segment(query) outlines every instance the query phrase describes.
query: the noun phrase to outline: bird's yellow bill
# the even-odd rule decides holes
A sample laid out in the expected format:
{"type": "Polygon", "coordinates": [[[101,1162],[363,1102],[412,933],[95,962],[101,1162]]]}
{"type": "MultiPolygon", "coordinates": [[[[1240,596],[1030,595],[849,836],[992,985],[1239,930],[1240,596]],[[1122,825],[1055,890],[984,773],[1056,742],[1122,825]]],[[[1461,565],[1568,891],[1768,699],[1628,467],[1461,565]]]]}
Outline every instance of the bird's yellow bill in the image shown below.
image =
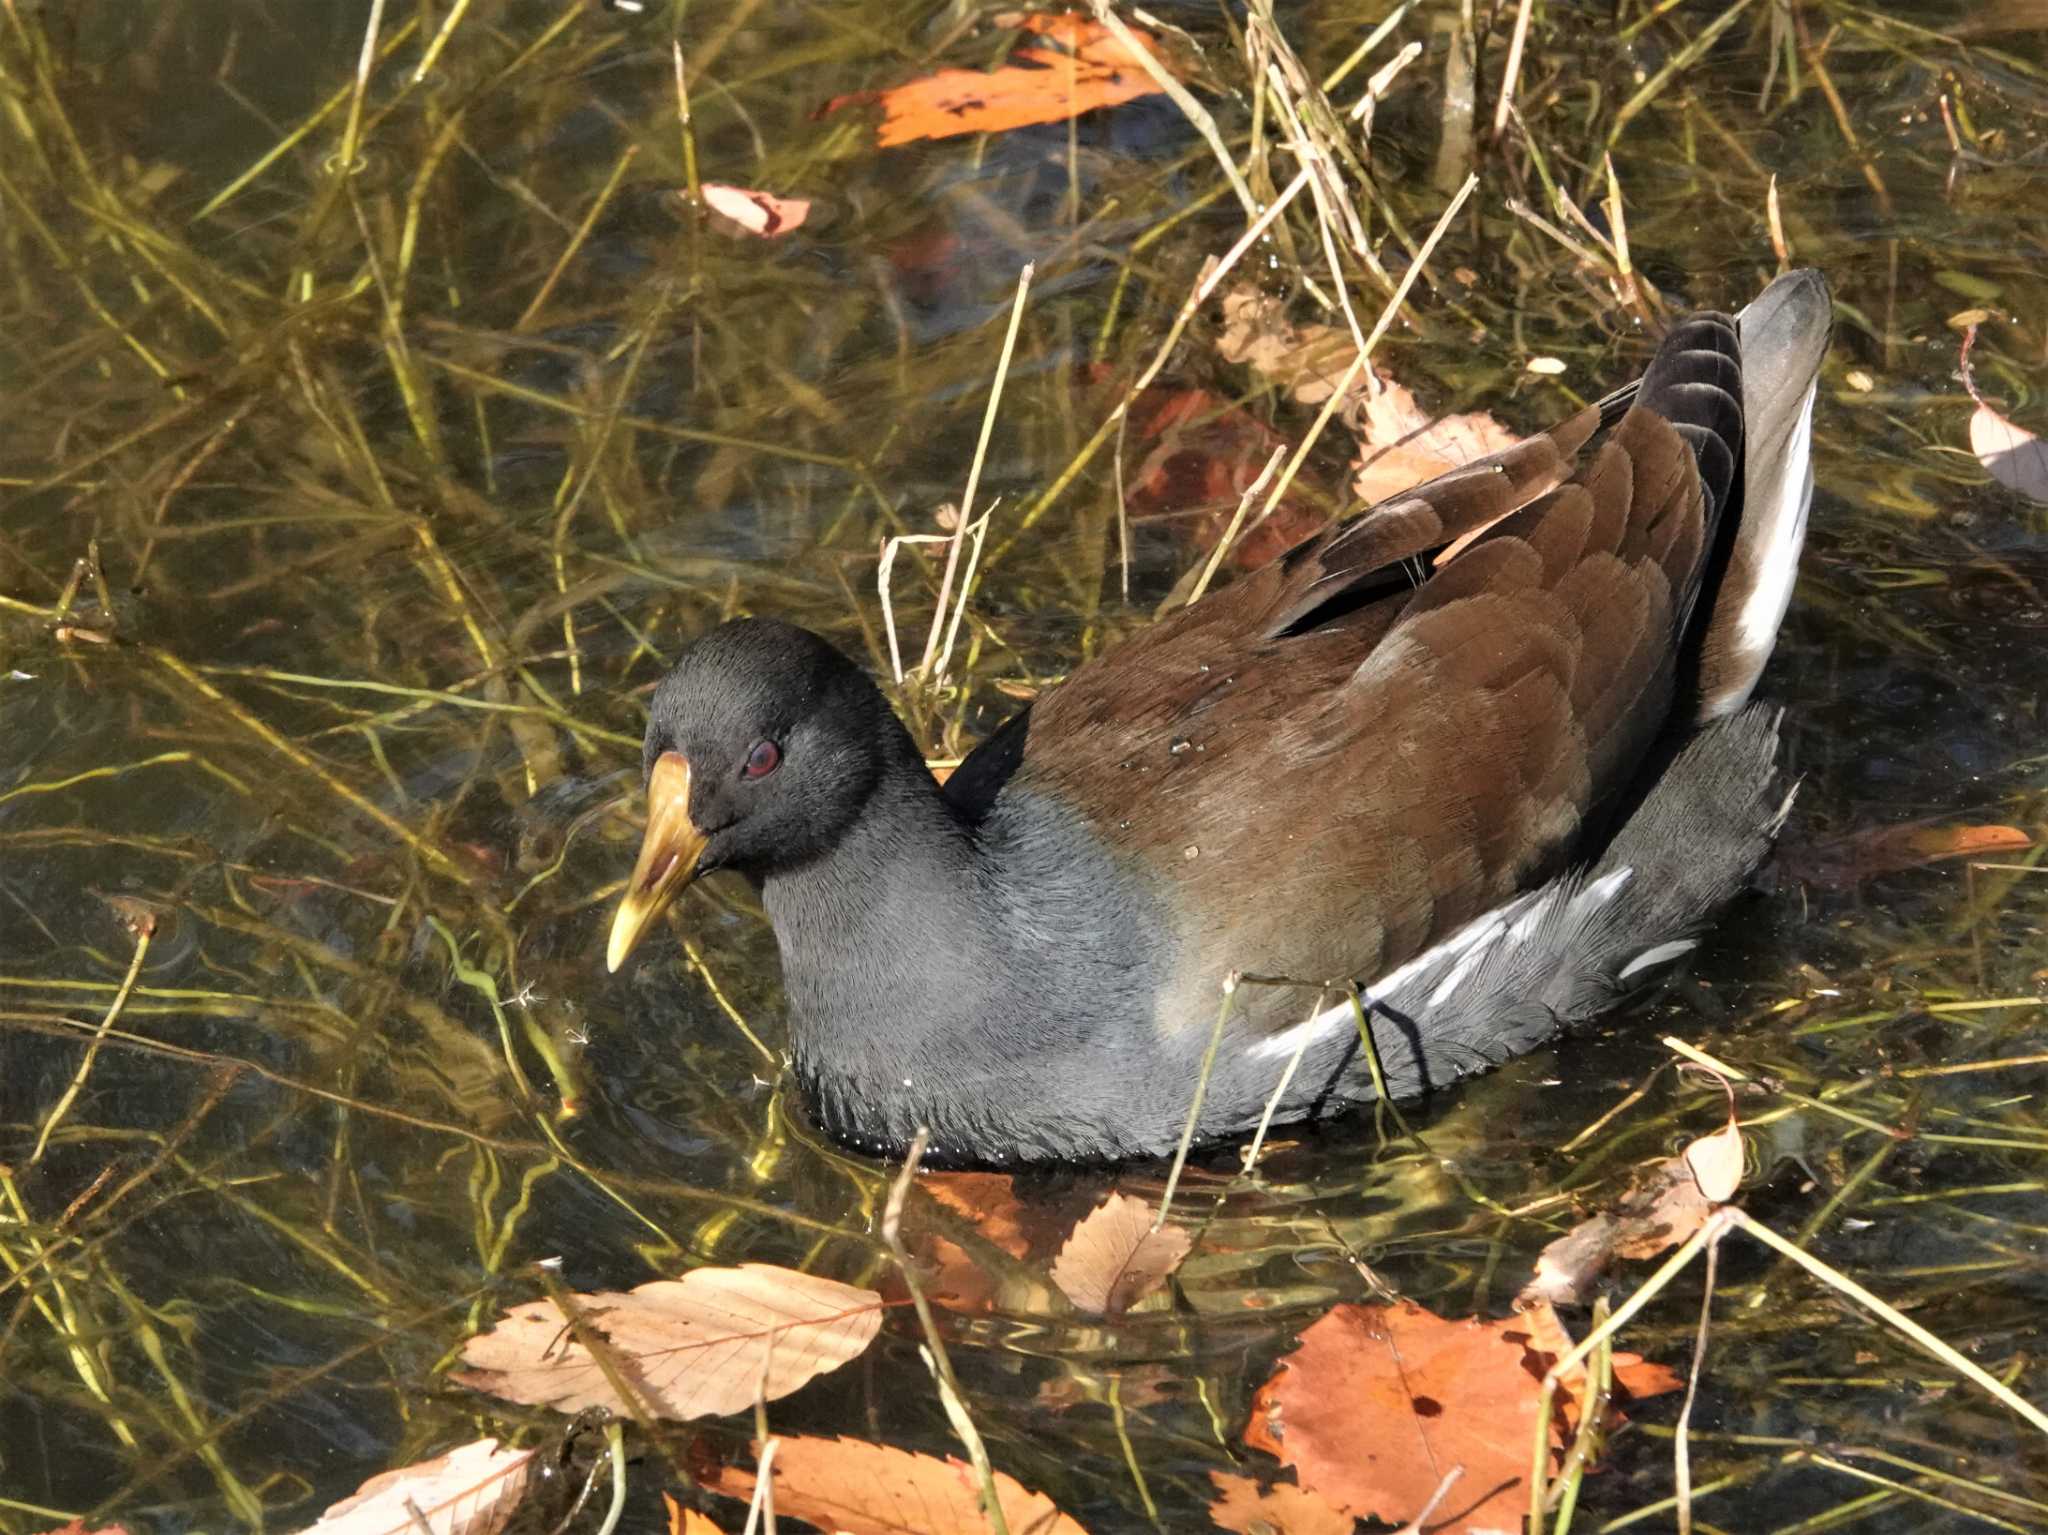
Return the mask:
{"type": "Polygon", "coordinates": [[[612,924],[607,953],[607,969],[615,973],[652,925],[693,878],[707,839],[691,818],[689,810],[690,764],[680,753],[668,752],[657,758],[648,785],[648,819],[642,847],[612,924]]]}

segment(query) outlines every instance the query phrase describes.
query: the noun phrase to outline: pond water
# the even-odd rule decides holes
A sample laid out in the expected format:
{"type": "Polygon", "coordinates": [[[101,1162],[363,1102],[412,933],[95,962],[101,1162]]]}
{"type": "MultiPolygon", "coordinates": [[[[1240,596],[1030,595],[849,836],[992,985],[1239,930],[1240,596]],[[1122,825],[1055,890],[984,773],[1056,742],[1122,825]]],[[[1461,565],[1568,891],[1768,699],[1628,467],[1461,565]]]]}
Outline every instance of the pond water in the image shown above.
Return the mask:
{"type": "MultiPolygon", "coordinates": [[[[975,500],[991,526],[948,687],[903,695],[933,758],[956,756],[1035,689],[1140,625],[1214,543],[1249,474],[1316,414],[1218,353],[1214,304],[1171,350],[1149,400],[1202,402],[1224,425],[1090,445],[1200,276],[1246,227],[1209,147],[1162,94],[1058,123],[878,149],[873,106],[833,99],[1000,58],[1014,38],[976,9],[773,0],[602,6],[193,0],[48,6],[13,0],[0,17],[0,1478],[0,1533],[26,1535],[79,1515],[136,1529],[301,1528],[367,1477],[486,1433],[551,1443],[562,1421],[447,1384],[451,1353],[554,1260],[572,1289],[622,1288],[705,1264],[776,1262],[901,1294],[876,1228],[892,1169],[821,1142],[785,1077],[774,939],[741,886],[709,880],[620,976],[602,968],[608,909],[638,844],[639,730],[665,655],[736,611],[796,618],[888,670],[877,555],[891,536],[938,533],[972,463],[1021,267],[1036,268],[975,500]],[[686,142],[698,177],[812,200],[803,225],[771,241],[690,214],[686,142]],[[1123,576],[1118,485],[1135,517],[1123,576]]],[[[1408,5],[1336,99],[1416,42],[1377,110],[1359,206],[1394,280],[1470,166],[1480,177],[1377,357],[1433,411],[1489,410],[1517,430],[1545,425],[1640,369],[1652,342],[1603,251],[1609,149],[1633,266],[1668,311],[1742,303],[1775,271],[1771,203],[1793,260],[1825,269],[1840,307],[1817,413],[1817,498],[1799,589],[1768,680],[1802,790],[1774,875],[1657,994],[1578,1036],[1408,1110],[1418,1140],[1370,1113],[1285,1132],[1250,1181],[1227,1153],[1196,1160],[1178,1197],[1201,1240],[1167,1291],[1116,1322],[1079,1316],[1048,1278],[1062,1232],[1112,1188],[1158,1200],[1163,1166],[934,1181],[904,1223],[952,1292],[937,1321],[995,1464],[1093,1530],[1208,1528],[1213,1475],[1278,1470],[1241,1441],[1252,1394],[1311,1321],[1379,1281],[1448,1315],[1504,1314],[1544,1244],[1725,1112],[1719,1087],[1669,1070],[1671,1034],[1752,1076],[1746,1209],[2036,1403],[2048,1401],[2048,1128],[2042,1123],[2048,892],[2026,847],[1938,862],[1953,838],[1872,835],[1910,823],[2042,829],[2048,513],[1979,465],[1958,356],[1969,326],[1976,388],[2016,422],[2048,431],[2048,17],[2023,3],[1539,5],[1504,137],[1489,137],[1514,19],[1436,1],[1408,5]]],[[[1724,1247],[1690,1453],[1703,1530],[2048,1528],[2048,1442],[2011,1411],[1804,1272],[1737,1236],[1724,1247]]],[[[959,1453],[906,1308],[858,1362],[769,1407],[772,1429],[959,1453]]],[[[1637,1405],[1580,1493],[1571,1528],[1672,1528],[1674,1395],[1637,1405]]],[[[1156,7],[1232,153],[1292,176],[1248,90],[1237,7],[1156,7]]],[[[632,1438],[624,1528],[656,1529],[693,1463],[747,1453],[745,1416],[632,1438]]],[[[1343,323],[1305,212],[1244,264],[1298,323],[1343,323]]],[[[1339,0],[1277,17],[1311,74],[1335,70],[1392,8],[1339,0]]],[[[1704,1282],[1695,1265],[1629,1324],[1625,1347],[1686,1369],[1704,1282]]],[[[1334,427],[1306,462],[1292,513],[1341,514],[1353,439],[1334,427]]],[[[932,617],[936,564],[915,544],[896,557],[893,616],[914,659],[932,617]]],[[[1386,295],[1355,265],[1344,273],[1369,324],[1386,295]]]]}

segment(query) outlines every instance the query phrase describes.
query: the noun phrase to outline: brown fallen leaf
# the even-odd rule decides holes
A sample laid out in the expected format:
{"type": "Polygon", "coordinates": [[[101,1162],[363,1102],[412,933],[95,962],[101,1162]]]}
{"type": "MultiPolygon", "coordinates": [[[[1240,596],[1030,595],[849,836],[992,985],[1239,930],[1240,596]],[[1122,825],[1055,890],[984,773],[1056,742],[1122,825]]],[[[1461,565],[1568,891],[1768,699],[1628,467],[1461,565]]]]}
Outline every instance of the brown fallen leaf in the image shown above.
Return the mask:
{"type": "MultiPolygon", "coordinates": [[[[1252,413],[1205,389],[1152,387],[1142,390],[1129,404],[1125,442],[1134,461],[1126,475],[1125,502],[1131,523],[1162,525],[1180,542],[1206,554],[1228,530],[1244,492],[1254,484],[1276,448],[1287,446],[1287,439],[1252,413]]],[[[1230,550],[1230,564],[1242,570],[1257,569],[1327,523],[1330,497],[1321,484],[1320,466],[1307,462],[1271,514],[1243,529],[1230,550]]],[[[1121,383],[1106,365],[1092,365],[1084,375],[1105,391],[1104,410],[1122,401],[1121,383]]]]}
{"type": "MultiPolygon", "coordinates": [[[[1161,87],[1113,34],[1100,24],[1075,14],[1032,14],[1003,18],[1009,24],[1058,44],[1058,48],[1019,47],[995,70],[945,69],[880,92],[835,98],[824,106],[827,113],[858,102],[878,99],[885,113],[876,138],[879,147],[1060,121],[1159,92],[1161,87]]],[[[1153,35],[1134,27],[1130,30],[1155,58],[1162,58],[1153,35]]]]}
{"type": "MultiPolygon", "coordinates": [[[[1256,1396],[1244,1440],[1293,1466],[1300,1483],[1346,1514],[1404,1524],[1429,1503],[1448,1467],[1463,1466],[1464,1474],[1430,1518],[1433,1535],[1518,1528],[1528,1497],[1525,1481],[1543,1373],[1557,1356],[1540,1347],[1526,1319],[1446,1321],[1410,1301],[1386,1306],[1339,1305],[1308,1329],[1256,1396]]],[[[1646,1371],[1637,1355],[1616,1355],[1617,1378],[1635,1371],[1646,1395],[1677,1385],[1670,1372],[1646,1371]]],[[[1560,1399],[1566,1423],[1578,1408],[1569,1388],[1560,1399]]],[[[1562,1443],[1562,1425],[1554,1420],[1549,1429],[1554,1447],[1562,1443]]]]}
{"type": "Polygon", "coordinates": [[[695,1509],[682,1506],[673,1496],[664,1491],[662,1495],[668,1518],[668,1535],[723,1535],[721,1529],[710,1517],[695,1509]]]}
{"type": "Polygon", "coordinates": [[[1324,1498],[1295,1484],[1277,1481],[1263,1486],[1252,1479],[1211,1470],[1209,1475],[1219,1494],[1208,1510],[1216,1527],[1242,1535],[1353,1535],[1357,1521],[1331,1506],[1324,1498]]]}
{"type": "Polygon", "coordinates": [[[765,192],[717,183],[701,183],[700,191],[706,207],[738,227],[739,232],[763,238],[779,238],[792,232],[804,223],[813,204],[807,199],[777,197],[765,192]]]}
{"type": "MultiPolygon", "coordinates": [[[[1353,493],[1371,505],[1517,443],[1521,439],[1488,414],[1473,411],[1439,418],[1422,409],[1411,390],[1369,369],[1352,384],[1352,398],[1341,404],[1342,417],[1359,433],[1360,459],[1354,471],[1353,493]]],[[[1287,317],[1284,301],[1243,286],[1223,298],[1224,326],[1216,346],[1226,360],[1246,364],[1271,379],[1300,404],[1322,404],[1336,391],[1358,354],[1349,330],[1323,324],[1294,325],[1287,317]]]]}
{"type": "Polygon", "coordinates": [[[2011,853],[2034,845],[2030,833],[2010,825],[1953,823],[1947,824],[1918,823],[1868,829],[1824,842],[1781,848],[1778,864],[1790,876],[1824,888],[1845,889],[1878,877],[1946,860],[2011,853]]]}
{"type": "Polygon", "coordinates": [[[1245,364],[1271,380],[1298,403],[1317,406],[1331,397],[1358,354],[1350,331],[1319,323],[1297,326],[1288,318],[1284,301],[1250,287],[1237,287],[1221,299],[1224,325],[1216,346],[1226,361],[1245,364]]]}
{"type": "Polygon", "coordinates": [[[373,1476],[353,1495],[332,1505],[303,1535],[469,1535],[494,1535],[505,1527],[525,1493],[534,1450],[501,1447],[495,1438],[484,1438],[420,1463],[373,1476]]]}
{"type": "MultiPolygon", "coordinates": [[[[748,1264],[735,1268],[699,1267],[678,1280],[653,1281],[628,1292],[603,1292],[572,1297],[582,1328],[601,1337],[616,1368],[654,1415],[679,1421],[751,1408],[759,1394],[772,1402],[861,1354],[879,1330],[883,1300],[873,1291],[767,1264],[748,1264]]],[[[493,1330],[468,1340],[463,1350],[467,1369],[453,1376],[456,1382],[501,1398],[573,1412],[595,1405],[623,1414],[629,1410],[553,1299],[513,1307],[493,1330]]]]}
{"type": "MultiPolygon", "coordinates": [[[[1449,471],[1515,445],[1521,439],[1486,413],[1473,412],[1435,418],[1421,408],[1409,388],[1386,380],[1376,394],[1367,395],[1361,406],[1361,458],[1353,480],[1353,492],[1370,505],[1401,493],[1449,471]]],[[[1453,556],[1456,546],[1438,558],[1439,565],[1453,556]]]]}
{"type": "Polygon", "coordinates": [[[1114,1192],[1076,1225],[1051,1267],[1052,1280],[1078,1309],[1097,1315],[1116,1317],[1159,1288],[1190,1251],[1192,1236],[1182,1228],[1170,1224],[1153,1231],[1154,1209],[1145,1201],[1114,1192]]]}
{"type": "MultiPolygon", "coordinates": [[[[1012,1175],[992,1172],[926,1172],[919,1175],[918,1188],[941,1206],[971,1224],[984,1242],[1013,1259],[1023,1260],[1032,1245],[1024,1227],[1025,1211],[1017,1196],[1012,1175]]],[[[985,1311],[994,1307],[1000,1278],[966,1246],[937,1231],[919,1227],[911,1237],[916,1250],[932,1267],[925,1286],[932,1301],[954,1311],[985,1311]]]]}
{"type": "MultiPolygon", "coordinates": [[[[991,1529],[979,1506],[979,1483],[971,1467],[951,1456],[944,1459],[844,1438],[797,1437],[778,1439],[773,1465],[772,1488],[777,1516],[798,1518],[840,1535],[981,1535],[991,1529]]],[[[1086,1535],[1085,1529],[1041,1494],[1028,1490],[1004,1472],[992,1473],[1010,1535],[1086,1535]]],[[[756,1479],[753,1470],[735,1465],[706,1480],[705,1485],[726,1496],[751,1501],[756,1479]]]]}
{"type": "Polygon", "coordinates": [[[1596,1214],[1547,1245],[1538,1256],[1531,1279],[1517,1301],[1525,1307],[1537,1301],[1558,1305],[1579,1305],[1589,1299],[1593,1283],[1614,1259],[1653,1258],[1690,1238],[1703,1226],[1716,1205],[1733,1197],[1742,1177],[1744,1152],[1739,1127],[1732,1118],[1720,1130],[1689,1143],[1680,1154],[1640,1169],[1612,1212],[1596,1214]]]}

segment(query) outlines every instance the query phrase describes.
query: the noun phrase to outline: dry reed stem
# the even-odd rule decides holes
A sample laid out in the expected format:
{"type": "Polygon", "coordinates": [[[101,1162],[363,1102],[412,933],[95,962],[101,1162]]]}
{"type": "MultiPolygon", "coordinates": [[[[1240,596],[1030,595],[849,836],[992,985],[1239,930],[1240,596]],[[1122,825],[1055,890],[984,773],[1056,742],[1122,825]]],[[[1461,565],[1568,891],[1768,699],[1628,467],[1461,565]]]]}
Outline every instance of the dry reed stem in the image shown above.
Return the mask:
{"type": "Polygon", "coordinates": [[[925,1339],[919,1350],[936,1384],[946,1416],[966,1449],[978,1481],[981,1508],[995,1535],[1010,1535],[985,1444],[973,1421],[915,1267],[901,1239],[900,1224],[905,1201],[928,1142],[928,1129],[920,1127],[905,1155],[904,1164],[891,1185],[881,1225],[881,1235],[894,1258],[917,1313],[925,1339]]]}

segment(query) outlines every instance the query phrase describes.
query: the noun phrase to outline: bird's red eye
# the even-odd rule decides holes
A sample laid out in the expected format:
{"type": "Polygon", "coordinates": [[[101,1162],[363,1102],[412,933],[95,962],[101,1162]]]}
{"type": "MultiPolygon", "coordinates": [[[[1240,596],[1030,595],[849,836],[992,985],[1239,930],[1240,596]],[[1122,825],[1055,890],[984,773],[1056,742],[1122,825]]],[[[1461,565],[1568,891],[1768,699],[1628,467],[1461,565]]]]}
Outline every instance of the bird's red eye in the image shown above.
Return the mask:
{"type": "Polygon", "coordinates": [[[756,742],[750,750],[742,769],[743,776],[750,779],[763,778],[775,771],[781,760],[780,748],[772,741],[764,739],[756,742]]]}

